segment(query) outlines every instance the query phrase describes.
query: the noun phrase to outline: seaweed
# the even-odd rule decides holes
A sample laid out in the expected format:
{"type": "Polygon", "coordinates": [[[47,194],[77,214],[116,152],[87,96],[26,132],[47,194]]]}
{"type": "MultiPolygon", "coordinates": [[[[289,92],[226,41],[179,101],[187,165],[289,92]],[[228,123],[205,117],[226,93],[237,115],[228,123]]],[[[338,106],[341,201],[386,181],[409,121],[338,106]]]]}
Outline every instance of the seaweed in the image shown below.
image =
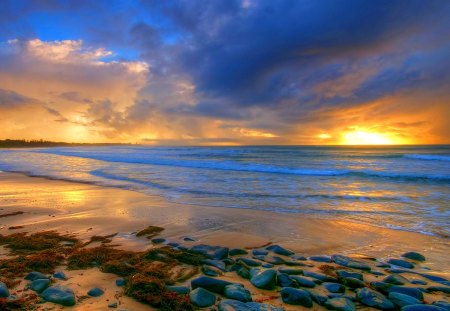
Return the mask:
{"type": "Polygon", "coordinates": [[[164,229],[165,228],[154,226],[148,226],[147,228],[137,232],[136,235],[138,237],[144,236],[148,239],[150,239],[162,232],[164,229]]]}
{"type": "Polygon", "coordinates": [[[42,232],[39,232],[28,235],[28,233],[26,232],[15,233],[8,236],[0,235],[0,245],[4,245],[12,251],[12,253],[17,254],[36,253],[45,250],[53,250],[63,247],[62,242],[68,242],[77,243],[78,239],[68,235],[61,235],[55,231],[46,231],[42,232]]]}
{"type": "Polygon", "coordinates": [[[15,212],[8,213],[2,214],[0,214],[0,218],[8,217],[13,216],[24,214],[24,212],[22,211],[19,211],[15,212]]]}
{"type": "Polygon", "coordinates": [[[145,259],[156,260],[165,260],[169,261],[174,262],[178,261],[179,262],[196,266],[200,266],[202,263],[202,261],[207,258],[204,255],[193,253],[189,251],[176,250],[168,246],[164,246],[166,247],[156,248],[151,250],[147,252],[144,256],[145,259]]]}
{"type": "Polygon", "coordinates": [[[113,233],[115,234],[112,234],[104,236],[99,236],[95,235],[91,237],[89,241],[83,244],[83,246],[86,246],[90,244],[95,242],[99,242],[103,244],[106,244],[111,242],[112,240],[111,238],[115,237],[118,233],[113,233]]]}
{"type": "Polygon", "coordinates": [[[33,310],[37,310],[37,304],[40,300],[39,296],[34,293],[26,293],[14,300],[12,300],[4,298],[0,298],[0,310],[8,311],[13,310],[29,311],[33,310]]]}
{"type": "Polygon", "coordinates": [[[72,270],[89,268],[94,267],[99,267],[108,262],[119,261],[128,262],[132,261],[136,261],[139,256],[139,253],[128,251],[120,250],[105,246],[99,246],[99,247],[83,249],[81,248],[74,251],[68,256],[67,261],[67,267],[72,270]]]}

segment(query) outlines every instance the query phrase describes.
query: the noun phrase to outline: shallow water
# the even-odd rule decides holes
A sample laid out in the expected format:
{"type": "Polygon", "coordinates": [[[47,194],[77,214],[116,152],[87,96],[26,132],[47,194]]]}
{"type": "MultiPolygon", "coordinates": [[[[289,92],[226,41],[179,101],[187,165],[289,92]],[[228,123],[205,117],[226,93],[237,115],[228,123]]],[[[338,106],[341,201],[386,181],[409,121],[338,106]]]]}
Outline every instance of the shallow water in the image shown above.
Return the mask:
{"type": "Polygon", "coordinates": [[[24,172],[33,175],[116,186],[164,196],[170,201],[186,204],[265,210],[283,213],[306,213],[322,218],[342,219],[380,226],[448,237],[450,233],[450,152],[450,146],[356,147],[268,147],[157,147],[115,146],[111,147],[86,147],[0,150],[0,170],[24,172]]]}

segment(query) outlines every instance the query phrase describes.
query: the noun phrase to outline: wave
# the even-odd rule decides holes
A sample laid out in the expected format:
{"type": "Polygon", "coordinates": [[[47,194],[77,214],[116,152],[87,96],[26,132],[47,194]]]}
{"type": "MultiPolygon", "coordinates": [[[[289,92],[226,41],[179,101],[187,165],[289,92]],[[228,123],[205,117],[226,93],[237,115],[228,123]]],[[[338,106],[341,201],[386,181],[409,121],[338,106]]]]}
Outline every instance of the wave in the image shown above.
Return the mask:
{"type": "Polygon", "coordinates": [[[403,157],[414,159],[425,160],[446,161],[450,161],[450,156],[442,155],[421,154],[420,154],[407,154],[403,157]]]}

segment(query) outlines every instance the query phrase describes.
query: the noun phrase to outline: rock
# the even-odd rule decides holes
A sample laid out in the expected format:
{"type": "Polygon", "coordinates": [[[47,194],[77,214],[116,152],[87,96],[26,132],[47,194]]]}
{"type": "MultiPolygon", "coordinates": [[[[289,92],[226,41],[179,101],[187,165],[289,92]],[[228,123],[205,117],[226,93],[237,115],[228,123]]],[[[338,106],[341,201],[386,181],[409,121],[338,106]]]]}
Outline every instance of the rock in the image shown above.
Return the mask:
{"type": "Polygon", "coordinates": [[[288,266],[308,266],[312,267],[312,265],[308,265],[304,263],[297,261],[289,260],[285,260],[284,264],[288,266]]]}
{"type": "Polygon", "coordinates": [[[118,278],[115,282],[116,284],[116,286],[121,287],[125,286],[126,282],[125,279],[121,278],[119,280],[118,278]]]}
{"type": "Polygon", "coordinates": [[[319,304],[319,305],[323,305],[329,298],[329,297],[325,295],[321,292],[314,289],[303,289],[309,293],[313,301],[319,304]]]}
{"type": "Polygon", "coordinates": [[[331,298],[333,299],[328,299],[324,304],[326,308],[331,310],[346,311],[355,311],[356,309],[355,304],[351,301],[345,298],[331,298]]]}
{"type": "Polygon", "coordinates": [[[199,254],[201,254],[208,258],[213,259],[224,259],[228,257],[228,253],[229,249],[224,247],[216,246],[211,246],[203,244],[199,244],[201,245],[196,245],[191,248],[190,251],[199,254]]]}
{"type": "Polygon", "coordinates": [[[394,285],[391,284],[382,282],[372,282],[371,281],[370,286],[378,291],[385,293],[387,293],[389,288],[394,285]]]}
{"type": "Polygon", "coordinates": [[[74,293],[72,289],[65,287],[57,285],[56,285],[49,287],[41,293],[41,297],[47,301],[51,302],[65,306],[71,306],[75,305],[76,302],[74,293]]]}
{"type": "Polygon", "coordinates": [[[416,305],[409,305],[401,308],[401,311],[446,311],[446,309],[440,307],[435,305],[430,305],[418,304],[416,305]]]}
{"type": "Polygon", "coordinates": [[[293,275],[295,276],[291,276],[291,279],[295,281],[298,286],[303,287],[312,288],[316,286],[316,283],[311,280],[311,279],[304,277],[297,276],[293,275]]]}
{"type": "Polygon", "coordinates": [[[332,262],[331,257],[329,256],[325,256],[319,255],[317,256],[310,256],[308,259],[312,261],[319,262],[324,262],[328,263],[332,262]]]}
{"type": "Polygon", "coordinates": [[[118,307],[118,303],[116,302],[112,302],[114,303],[109,303],[108,306],[110,308],[117,308],[118,307]]]}
{"type": "Polygon", "coordinates": [[[226,265],[223,261],[210,259],[207,259],[202,261],[202,263],[204,263],[206,265],[212,266],[224,272],[226,271],[226,265]]]}
{"type": "Polygon", "coordinates": [[[340,279],[343,285],[348,286],[348,287],[353,289],[365,287],[365,283],[359,279],[351,277],[345,277],[340,279]]]}
{"type": "Polygon", "coordinates": [[[152,243],[156,244],[160,244],[165,242],[166,240],[162,238],[156,238],[151,240],[152,242],[152,243]]]}
{"type": "Polygon", "coordinates": [[[419,300],[411,296],[396,292],[393,292],[389,293],[388,297],[394,304],[400,308],[405,306],[410,305],[420,304],[423,303],[419,300]]]}
{"type": "Polygon", "coordinates": [[[349,257],[341,255],[335,255],[331,256],[331,258],[335,263],[339,265],[356,269],[371,271],[371,267],[365,263],[360,261],[355,260],[349,257]]]}
{"type": "Polygon", "coordinates": [[[216,277],[222,274],[220,270],[210,266],[204,265],[203,265],[201,269],[202,273],[208,276],[216,277]]]}
{"type": "Polygon", "coordinates": [[[179,248],[180,246],[180,244],[175,242],[169,242],[171,243],[167,243],[167,245],[172,247],[173,248],[179,248]]]}
{"type": "Polygon", "coordinates": [[[434,301],[432,304],[441,308],[443,308],[447,310],[448,311],[450,310],[450,303],[445,301],[434,301]]]}
{"type": "Polygon", "coordinates": [[[310,295],[307,291],[290,287],[286,287],[281,289],[281,297],[284,303],[290,304],[293,305],[300,305],[306,307],[312,307],[312,300],[310,295]]]}
{"type": "Polygon", "coordinates": [[[281,273],[278,272],[277,277],[277,284],[281,287],[298,287],[296,282],[287,274],[281,273]]]}
{"type": "Polygon", "coordinates": [[[253,255],[256,256],[263,255],[261,256],[266,256],[269,252],[268,250],[264,249],[253,249],[252,252],[253,255]]]}
{"type": "Polygon", "coordinates": [[[295,253],[282,247],[278,245],[271,245],[265,248],[270,251],[279,255],[289,256],[294,254],[295,253]]]}
{"type": "Polygon", "coordinates": [[[207,290],[202,288],[196,288],[196,289],[191,292],[190,292],[189,296],[191,301],[194,305],[199,307],[201,308],[208,307],[214,305],[216,301],[216,297],[214,294],[207,290]]]}
{"type": "Polygon", "coordinates": [[[266,268],[272,268],[275,266],[273,264],[267,263],[263,263],[261,266],[261,267],[266,268]]]}
{"type": "Polygon", "coordinates": [[[378,271],[371,271],[371,274],[378,276],[382,276],[386,274],[385,273],[378,271]]]}
{"type": "Polygon", "coordinates": [[[6,285],[4,284],[6,283],[0,282],[0,298],[5,298],[10,296],[9,290],[8,289],[6,285]]]}
{"type": "Polygon", "coordinates": [[[272,269],[268,269],[255,275],[251,277],[250,282],[256,287],[262,289],[273,289],[276,285],[277,281],[276,280],[276,271],[272,269]]]}
{"type": "Polygon", "coordinates": [[[37,279],[33,281],[32,281],[30,285],[30,288],[34,291],[38,293],[40,293],[45,290],[49,285],[50,287],[51,281],[48,279],[37,279]]]}
{"type": "Polygon", "coordinates": [[[67,280],[67,278],[65,274],[63,273],[65,272],[55,272],[54,274],[53,272],[53,277],[57,279],[63,280],[67,280]]]}
{"type": "Polygon", "coordinates": [[[390,275],[383,279],[383,282],[396,285],[403,285],[409,282],[408,280],[400,275],[397,275],[393,274],[395,275],[390,275]]]}
{"type": "Polygon", "coordinates": [[[427,259],[422,254],[415,252],[407,252],[403,254],[402,257],[418,261],[424,261],[427,259]]]}
{"type": "Polygon", "coordinates": [[[237,261],[238,263],[242,263],[246,265],[246,266],[253,267],[261,266],[261,262],[251,259],[243,257],[242,258],[238,258],[237,261]]]}
{"type": "Polygon", "coordinates": [[[247,253],[249,252],[244,249],[237,248],[229,250],[229,256],[244,255],[249,254],[247,253]]]}
{"type": "Polygon", "coordinates": [[[248,269],[244,267],[240,268],[237,272],[237,274],[241,277],[245,279],[250,279],[250,273],[248,269]]]}
{"type": "Polygon", "coordinates": [[[195,241],[195,239],[191,237],[187,236],[188,237],[184,237],[183,240],[183,241],[190,242],[195,241]]]}
{"type": "Polygon", "coordinates": [[[91,289],[87,292],[87,296],[88,295],[92,297],[98,297],[103,295],[104,293],[105,292],[101,289],[97,287],[91,289]]]}
{"type": "Polygon", "coordinates": [[[411,284],[423,285],[427,285],[428,283],[426,281],[418,279],[413,279],[412,281],[411,279],[411,284]]]}
{"type": "Polygon", "coordinates": [[[327,296],[331,299],[336,298],[343,298],[347,299],[351,301],[356,301],[356,294],[352,293],[347,294],[337,293],[332,293],[327,296]]]}
{"type": "Polygon", "coordinates": [[[195,289],[199,287],[203,288],[215,293],[223,294],[225,286],[233,284],[227,281],[216,279],[208,277],[200,277],[191,281],[191,285],[192,289],[195,289]]]}
{"type": "Polygon", "coordinates": [[[303,275],[308,276],[317,279],[324,282],[338,282],[338,280],[336,278],[328,276],[328,275],[323,274],[310,271],[304,271],[303,275]]]}
{"type": "Polygon", "coordinates": [[[283,258],[276,256],[265,256],[262,260],[265,262],[275,265],[280,265],[285,263],[285,260],[283,258]]]}
{"type": "Polygon", "coordinates": [[[394,304],[383,295],[382,294],[368,288],[363,288],[356,291],[357,295],[357,300],[363,304],[367,306],[372,307],[383,310],[389,310],[394,309],[394,304]]]}
{"type": "MultiPolygon", "coordinates": [[[[450,281],[447,280],[447,279],[437,276],[423,273],[419,273],[419,275],[425,278],[434,282],[440,283],[445,285],[450,286],[450,281]]],[[[404,270],[404,272],[411,272],[408,270],[404,270]]]]}
{"type": "Polygon", "coordinates": [[[440,286],[431,286],[426,289],[430,292],[434,292],[438,291],[448,294],[450,294],[450,287],[440,286]]]}
{"type": "Polygon", "coordinates": [[[278,272],[290,275],[301,275],[303,274],[303,270],[299,269],[280,268],[279,267],[278,272]]]}
{"type": "Polygon", "coordinates": [[[177,293],[181,295],[184,295],[189,294],[190,290],[190,288],[186,286],[166,286],[167,290],[177,293]]]}
{"type": "Polygon", "coordinates": [[[29,273],[25,276],[25,280],[33,281],[37,279],[46,279],[50,278],[48,276],[43,274],[39,272],[34,271],[29,273]]]}
{"type": "Polygon", "coordinates": [[[230,284],[225,287],[224,294],[225,297],[231,299],[238,300],[243,302],[247,302],[252,301],[252,297],[250,291],[246,289],[240,284],[230,284]]]}
{"type": "Polygon", "coordinates": [[[414,265],[411,263],[407,261],[399,259],[389,259],[387,262],[392,265],[393,265],[405,268],[410,269],[414,268],[414,265]]]}
{"type": "Polygon", "coordinates": [[[405,294],[415,298],[419,300],[423,300],[423,294],[419,289],[415,288],[398,286],[395,285],[388,288],[388,291],[389,293],[394,292],[405,294]]]}
{"type": "Polygon", "coordinates": [[[363,281],[363,275],[360,273],[353,272],[349,272],[345,270],[337,270],[336,273],[337,274],[339,278],[346,278],[350,277],[351,278],[355,278],[360,280],[363,281]]]}
{"type": "Polygon", "coordinates": [[[307,258],[303,256],[299,255],[294,255],[290,257],[295,260],[303,261],[307,260],[307,258]]]}
{"type": "Polygon", "coordinates": [[[249,311],[285,311],[285,309],[281,307],[278,307],[265,303],[247,302],[246,305],[247,306],[250,308],[249,311]]]}
{"type": "Polygon", "coordinates": [[[325,282],[325,283],[321,284],[331,293],[344,293],[345,291],[345,287],[342,285],[338,283],[325,282]]]}

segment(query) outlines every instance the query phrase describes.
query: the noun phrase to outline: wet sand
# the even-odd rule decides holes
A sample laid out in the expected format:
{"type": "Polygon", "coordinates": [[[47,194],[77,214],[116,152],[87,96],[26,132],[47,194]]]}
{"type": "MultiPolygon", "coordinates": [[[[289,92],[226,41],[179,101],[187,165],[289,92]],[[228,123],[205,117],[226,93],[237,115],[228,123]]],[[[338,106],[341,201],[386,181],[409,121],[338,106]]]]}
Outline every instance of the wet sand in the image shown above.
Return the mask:
{"type": "MultiPolygon", "coordinates": [[[[87,240],[94,235],[106,235],[118,232],[111,243],[127,250],[139,251],[154,247],[148,239],[136,237],[134,233],[150,225],[166,228],[159,237],[186,245],[205,244],[244,248],[253,248],[273,243],[277,243],[305,256],[324,254],[362,254],[379,258],[397,257],[407,251],[418,251],[427,257],[426,266],[444,276],[450,276],[450,264],[448,257],[450,246],[448,239],[336,220],[323,220],[299,214],[279,214],[261,211],[173,204],[160,197],[147,195],[132,191],[108,187],[54,180],[2,172],[0,176],[0,234],[6,235],[16,232],[37,232],[45,230],[55,230],[62,233],[75,234],[78,238],[87,240]],[[196,242],[187,242],[182,239],[187,236],[194,238],[196,242]],[[20,211],[24,214],[1,217],[7,214],[20,211]],[[24,226],[12,231],[11,226],[24,226]]],[[[107,287],[107,291],[121,296],[120,291],[113,283],[114,276],[105,275],[100,279],[101,272],[91,271],[82,277],[75,270],[66,273],[73,276],[72,281],[80,284],[80,292],[95,285],[90,280],[94,279],[99,281],[99,286],[107,287]]],[[[89,303],[91,310],[105,309],[105,299],[112,298],[106,295],[100,298],[90,298],[72,309],[80,310],[89,303]]],[[[138,309],[132,299],[126,297],[119,300],[124,303],[119,307],[133,310],[147,310],[152,308],[140,304],[138,309]]],[[[7,256],[7,250],[1,249],[0,256],[7,256]]]]}

